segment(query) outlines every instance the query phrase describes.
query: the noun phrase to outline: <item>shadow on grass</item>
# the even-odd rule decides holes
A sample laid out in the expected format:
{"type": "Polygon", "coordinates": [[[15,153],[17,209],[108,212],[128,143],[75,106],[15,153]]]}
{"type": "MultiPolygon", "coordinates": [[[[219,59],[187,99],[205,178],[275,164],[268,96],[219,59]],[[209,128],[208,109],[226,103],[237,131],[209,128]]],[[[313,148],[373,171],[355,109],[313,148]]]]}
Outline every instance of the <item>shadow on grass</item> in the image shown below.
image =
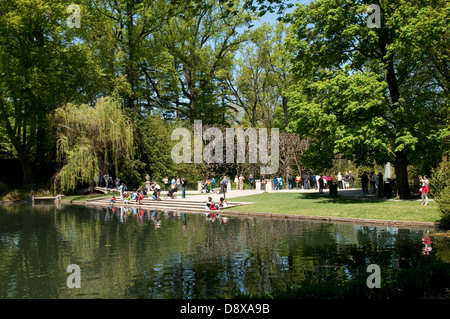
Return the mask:
{"type": "Polygon", "coordinates": [[[359,204],[364,203],[366,204],[371,203],[375,204],[379,203],[384,202],[391,198],[369,197],[365,197],[361,196],[361,198],[349,197],[341,195],[337,195],[332,196],[325,192],[323,193],[305,193],[299,194],[298,199],[302,199],[315,200],[319,202],[327,203],[348,204],[359,204]]]}

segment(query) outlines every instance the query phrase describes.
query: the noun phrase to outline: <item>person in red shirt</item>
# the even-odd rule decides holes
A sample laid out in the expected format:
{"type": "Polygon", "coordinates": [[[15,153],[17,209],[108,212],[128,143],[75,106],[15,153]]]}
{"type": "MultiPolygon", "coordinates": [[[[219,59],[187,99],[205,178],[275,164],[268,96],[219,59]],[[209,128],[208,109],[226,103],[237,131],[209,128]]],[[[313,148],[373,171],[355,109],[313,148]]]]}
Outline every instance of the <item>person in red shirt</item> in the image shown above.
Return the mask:
{"type": "Polygon", "coordinates": [[[328,185],[330,188],[333,181],[333,178],[331,174],[328,176],[328,185]]]}

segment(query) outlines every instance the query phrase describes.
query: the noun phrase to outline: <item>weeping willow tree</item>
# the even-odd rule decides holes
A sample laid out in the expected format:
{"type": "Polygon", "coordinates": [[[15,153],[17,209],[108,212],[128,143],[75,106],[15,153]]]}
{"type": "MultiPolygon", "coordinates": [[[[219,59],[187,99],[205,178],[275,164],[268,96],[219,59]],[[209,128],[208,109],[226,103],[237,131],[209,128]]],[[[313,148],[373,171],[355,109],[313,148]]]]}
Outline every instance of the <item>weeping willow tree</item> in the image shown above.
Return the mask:
{"type": "Polygon", "coordinates": [[[62,167],[54,178],[54,188],[62,191],[73,190],[83,183],[88,183],[93,187],[94,177],[106,173],[110,173],[113,168],[115,176],[119,176],[119,165],[124,162],[133,158],[134,150],[134,133],[132,122],[122,110],[121,101],[115,97],[105,97],[97,100],[95,107],[87,105],[76,105],[69,103],[55,111],[53,118],[56,129],[57,143],[57,158],[62,163],[62,167]]]}

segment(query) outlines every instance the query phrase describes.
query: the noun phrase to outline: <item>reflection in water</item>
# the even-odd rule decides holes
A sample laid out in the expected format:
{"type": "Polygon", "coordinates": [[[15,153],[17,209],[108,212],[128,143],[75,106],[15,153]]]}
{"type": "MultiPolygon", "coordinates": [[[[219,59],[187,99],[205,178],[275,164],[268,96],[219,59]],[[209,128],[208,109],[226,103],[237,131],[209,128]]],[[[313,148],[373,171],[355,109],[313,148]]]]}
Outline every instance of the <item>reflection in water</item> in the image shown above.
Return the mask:
{"type": "Polygon", "coordinates": [[[284,289],[308,280],[320,282],[328,280],[348,280],[361,273],[366,273],[368,264],[378,264],[383,271],[413,268],[423,263],[436,263],[448,257],[448,238],[433,238],[434,254],[430,254],[432,233],[416,230],[274,219],[225,217],[223,211],[217,216],[160,211],[147,211],[140,208],[66,206],[58,210],[53,205],[32,207],[22,206],[0,207],[0,298],[227,298],[241,292],[255,294],[276,289],[284,289]],[[69,289],[66,285],[66,266],[77,263],[81,270],[81,289],[69,289]]]}
{"type": "Polygon", "coordinates": [[[429,255],[432,249],[431,244],[431,238],[428,230],[425,235],[422,238],[422,243],[426,246],[424,246],[422,251],[422,255],[429,255]]]}

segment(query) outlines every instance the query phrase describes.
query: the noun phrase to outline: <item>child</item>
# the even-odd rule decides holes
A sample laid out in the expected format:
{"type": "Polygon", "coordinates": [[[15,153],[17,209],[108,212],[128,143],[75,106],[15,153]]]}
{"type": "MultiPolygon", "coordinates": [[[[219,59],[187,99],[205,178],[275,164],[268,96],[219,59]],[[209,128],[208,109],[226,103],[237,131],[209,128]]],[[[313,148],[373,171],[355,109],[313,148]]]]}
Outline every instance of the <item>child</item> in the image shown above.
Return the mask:
{"type": "Polygon", "coordinates": [[[137,202],[140,204],[143,204],[141,202],[144,197],[144,195],[145,194],[142,193],[138,194],[137,198],[137,202]]]}
{"type": "Polygon", "coordinates": [[[123,199],[123,203],[126,204],[130,203],[131,201],[131,195],[130,195],[126,193],[125,192],[123,199]]]}
{"type": "Polygon", "coordinates": [[[116,202],[116,198],[114,194],[113,196],[110,200],[110,203],[115,203],[116,202]]]}

